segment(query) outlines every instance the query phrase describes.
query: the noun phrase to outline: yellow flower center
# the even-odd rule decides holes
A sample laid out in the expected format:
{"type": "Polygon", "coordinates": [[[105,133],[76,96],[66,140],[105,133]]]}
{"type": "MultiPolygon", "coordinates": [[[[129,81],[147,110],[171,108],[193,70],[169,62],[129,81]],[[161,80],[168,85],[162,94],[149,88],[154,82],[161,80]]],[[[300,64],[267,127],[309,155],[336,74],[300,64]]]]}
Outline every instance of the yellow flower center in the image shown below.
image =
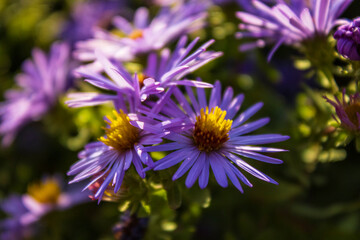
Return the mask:
{"type": "Polygon", "coordinates": [[[134,40],[140,38],[144,37],[143,36],[143,31],[139,29],[136,29],[132,31],[128,36],[129,38],[134,40]]]}
{"type": "Polygon", "coordinates": [[[61,189],[58,183],[55,179],[48,179],[44,181],[46,182],[35,183],[28,186],[28,194],[32,197],[37,201],[41,203],[48,203],[55,204],[57,201],[61,193],[61,189]]]}
{"type": "Polygon", "coordinates": [[[206,112],[202,107],[200,116],[197,116],[196,119],[195,128],[193,134],[194,143],[195,143],[200,151],[204,151],[208,152],[220,149],[225,142],[229,140],[229,136],[228,132],[231,130],[232,120],[225,120],[226,111],[222,111],[219,107],[212,108],[210,113],[208,107],[206,107],[206,112]]]}
{"type": "Polygon", "coordinates": [[[360,113],[360,102],[356,101],[352,103],[351,103],[344,108],[345,111],[349,119],[355,126],[359,126],[359,122],[357,117],[357,113],[360,113]]]}
{"type": "Polygon", "coordinates": [[[120,152],[122,152],[132,148],[138,142],[139,138],[139,130],[135,127],[131,125],[129,121],[129,118],[121,109],[119,113],[114,110],[113,113],[115,115],[115,119],[108,115],[107,117],[109,121],[105,120],[105,121],[109,126],[109,128],[103,128],[106,134],[106,138],[101,136],[98,140],[102,142],[107,145],[112,147],[120,152]]]}

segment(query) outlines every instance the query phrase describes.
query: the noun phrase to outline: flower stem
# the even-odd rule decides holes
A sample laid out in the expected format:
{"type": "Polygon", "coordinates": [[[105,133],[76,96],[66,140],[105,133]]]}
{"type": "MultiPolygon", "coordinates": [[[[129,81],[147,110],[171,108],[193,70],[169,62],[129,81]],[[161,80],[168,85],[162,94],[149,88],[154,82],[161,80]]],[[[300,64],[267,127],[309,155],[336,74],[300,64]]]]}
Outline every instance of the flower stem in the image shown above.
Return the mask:
{"type": "Polygon", "coordinates": [[[327,67],[322,69],[321,70],[325,76],[328,80],[331,88],[332,93],[334,94],[338,92],[339,90],[339,89],[334,77],[330,68],[327,67]]]}

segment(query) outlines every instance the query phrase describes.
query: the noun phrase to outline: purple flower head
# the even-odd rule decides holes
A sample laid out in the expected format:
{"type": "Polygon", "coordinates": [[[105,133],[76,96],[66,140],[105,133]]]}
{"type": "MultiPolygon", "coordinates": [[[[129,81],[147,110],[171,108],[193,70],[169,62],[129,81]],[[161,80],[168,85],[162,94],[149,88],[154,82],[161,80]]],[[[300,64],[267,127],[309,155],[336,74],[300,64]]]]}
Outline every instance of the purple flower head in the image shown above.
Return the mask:
{"type": "Polygon", "coordinates": [[[113,19],[113,23],[119,32],[123,33],[124,38],[114,33],[99,29],[94,32],[94,38],[77,44],[77,49],[74,56],[81,61],[91,61],[96,59],[94,53],[95,49],[100,49],[105,56],[120,61],[128,61],[134,58],[134,56],[163,48],[166,44],[182,35],[192,32],[200,28],[204,25],[204,20],[206,16],[206,10],[208,5],[206,2],[193,0],[187,3],[179,4],[173,8],[163,7],[157,15],[150,21],[148,9],[143,7],[138,9],[135,13],[133,23],[122,17],[118,16],[113,19]]]}
{"type": "Polygon", "coordinates": [[[64,30],[62,34],[63,38],[73,43],[77,41],[84,40],[93,37],[93,31],[95,27],[107,27],[110,23],[111,19],[119,10],[122,4],[121,1],[107,0],[103,1],[95,0],[89,1],[76,3],[73,11],[71,16],[71,20],[65,25],[64,30]]]}
{"type": "Polygon", "coordinates": [[[334,37],[337,41],[337,48],[340,54],[349,59],[359,61],[360,59],[360,17],[355,19],[351,22],[347,24],[340,26],[336,32],[335,31],[334,37]]]}
{"type": "Polygon", "coordinates": [[[169,6],[177,4],[183,4],[185,0],[151,0],[152,4],[154,4],[160,6],[169,6]]]}
{"type": "Polygon", "coordinates": [[[33,49],[33,60],[26,60],[23,64],[23,73],[16,75],[16,82],[20,89],[14,89],[8,90],[5,94],[5,102],[0,103],[0,135],[3,135],[2,144],[6,146],[11,143],[22,126],[31,121],[39,120],[56,102],[59,95],[65,92],[69,84],[69,79],[68,75],[69,69],[69,46],[63,43],[56,43],[52,45],[49,55],[47,55],[39,49],[33,49]]]}
{"type": "Polygon", "coordinates": [[[327,101],[328,102],[335,107],[335,109],[337,117],[333,116],[334,118],[341,126],[349,131],[359,134],[360,132],[360,94],[358,93],[352,94],[354,95],[349,95],[349,100],[348,104],[345,100],[345,88],[342,93],[343,94],[342,101],[342,103],[335,95],[335,98],[336,102],[335,102],[326,97],[324,97],[327,101]]]}
{"type": "MultiPolygon", "coordinates": [[[[179,85],[189,85],[189,83],[181,81],[179,83],[179,80],[188,74],[198,69],[207,63],[221,56],[222,56],[222,52],[206,51],[207,48],[214,43],[214,40],[210,40],[208,41],[197,49],[191,54],[190,53],[198,42],[199,37],[195,38],[191,43],[186,46],[188,37],[184,36],[180,38],[174,51],[172,54],[168,48],[162,50],[160,56],[155,53],[150,53],[148,59],[146,68],[143,73],[158,80],[163,83],[164,87],[168,87],[174,84],[179,85]],[[169,83],[172,81],[178,81],[175,83],[169,83]]],[[[201,84],[196,87],[200,87],[205,84],[201,84]]]]}
{"type": "MultiPolygon", "coordinates": [[[[173,142],[155,146],[146,147],[144,151],[174,151],[153,164],[153,170],[159,170],[166,169],[182,162],[172,179],[175,181],[189,171],[185,184],[190,187],[198,180],[200,188],[205,188],[208,183],[210,166],[219,185],[223,187],[228,187],[227,176],[236,188],[243,192],[239,179],[248,186],[252,186],[248,179],[240,172],[239,168],[262,180],[277,184],[274,180],[251,166],[244,158],[275,164],[281,164],[282,160],[260,154],[261,152],[272,153],[286,151],[281,149],[259,146],[255,145],[273,143],[283,141],[290,137],[277,134],[245,135],[260,128],[269,122],[269,118],[264,118],[251,122],[247,122],[264,104],[257,103],[238,115],[239,110],[244,98],[243,93],[233,97],[233,89],[229,86],[221,97],[221,85],[218,80],[211,92],[210,101],[206,100],[204,89],[197,88],[197,99],[191,88],[185,87],[191,104],[177,87],[173,89],[173,94],[178,104],[171,99],[164,103],[160,114],[156,116],[149,111],[149,115],[162,121],[162,125],[169,134],[163,137],[173,142]]],[[[152,168],[148,166],[147,170],[152,168]]]]}
{"type": "Polygon", "coordinates": [[[212,0],[213,3],[217,5],[224,5],[234,2],[234,0],[212,0]]]}
{"type": "Polygon", "coordinates": [[[120,190],[126,171],[133,165],[141,178],[145,177],[143,170],[143,163],[149,166],[153,165],[152,159],[143,149],[145,145],[156,144],[161,142],[162,138],[155,133],[161,133],[161,129],[152,126],[153,120],[133,114],[127,114],[122,110],[119,112],[113,110],[113,116],[107,116],[105,122],[109,125],[105,130],[105,136],[99,138],[99,141],[91,143],[86,145],[84,150],[77,156],[81,159],[71,167],[68,173],[69,176],[76,175],[70,183],[78,182],[91,177],[90,183],[84,189],[96,190],[96,192],[92,197],[100,202],[105,194],[105,197],[109,191],[115,194],[120,190]],[[134,118],[137,122],[137,127],[130,125],[134,118]]]}
{"type": "MultiPolygon", "coordinates": [[[[300,14],[303,9],[311,7],[312,3],[310,2],[313,0],[307,1],[309,0],[287,0],[286,3],[295,13],[300,14]]],[[[266,14],[255,6],[252,1],[253,0],[236,0],[236,2],[240,5],[243,10],[253,13],[256,13],[262,15],[266,14]]],[[[284,1],[282,0],[258,0],[260,1],[267,4],[272,6],[278,3],[284,3],[284,1]]]]}
{"type": "Polygon", "coordinates": [[[118,238],[127,239],[142,239],[146,238],[145,235],[147,230],[149,226],[149,217],[139,217],[135,214],[133,214],[128,210],[122,214],[120,218],[120,221],[116,223],[112,229],[112,233],[113,233],[115,239],[120,239],[118,238]]]}
{"type": "MultiPolygon", "coordinates": [[[[212,85],[203,82],[186,80],[181,80],[181,78],[199,68],[210,61],[222,55],[221,52],[206,51],[206,48],[214,42],[213,39],[207,42],[190,54],[190,53],[200,38],[197,38],[187,45],[187,37],[182,37],[178,42],[175,50],[172,54],[169,49],[164,49],[159,56],[155,53],[149,54],[147,65],[143,73],[136,74],[133,76],[124,69],[121,65],[111,62],[98,52],[98,60],[105,72],[111,79],[93,71],[86,67],[79,68],[77,72],[80,76],[84,77],[86,81],[97,87],[107,90],[114,91],[117,95],[126,94],[130,98],[134,105],[139,105],[141,101],[145,101],[150,94],[159,94],[163,92],[168,88],[175,85],[183,85],[199,87],[212,87],[212,85]]],[[[66,102],[71,107],[90,106],[100,104],[107,101],[114,101],[116,108],[121,108],[118,102],[118,97],[114,95],[93,93],[77,93],[68,95],[72,99],[66,102]]]]}
{"type": "Polygon", "coordinates": [[[254,39],[255,41],[241,45],[239,51],[245,51],[257,47],[263,47],[269,44],[275,44],[274,48],[269,55],[269,60],[278,47],[283,44],[299,46],[303,41],[319,36],[327,36],[332,28],[336,25],[341,24],[345,20],[337,19],[353,0],[323,0],[297,1],[292,1],[288,4],[280,0],[275,1],[275,5],[271,7],[259,0],[252,0],[252,6],[256,9],[254,13],[242,12],[237,12],[237,16],[242,22],[238,27],[244,31],[236,33],[238,38],[247,38],[254,39]]]}
{"type": "Polygon", "coordinates": [[[88,200],[87,195],[78,191],[62,191],[62,181],[57,177],[48,177],[40,182],[29,185],[28,189],[28,193],[21,195],[13,195],[8,198],[1,201],[0,208],[11,217],[0,222],[1,239],[23,239],[34,234],[34,228],[33,224],[49,212],[56,210],[63,210],[88,200]]]}

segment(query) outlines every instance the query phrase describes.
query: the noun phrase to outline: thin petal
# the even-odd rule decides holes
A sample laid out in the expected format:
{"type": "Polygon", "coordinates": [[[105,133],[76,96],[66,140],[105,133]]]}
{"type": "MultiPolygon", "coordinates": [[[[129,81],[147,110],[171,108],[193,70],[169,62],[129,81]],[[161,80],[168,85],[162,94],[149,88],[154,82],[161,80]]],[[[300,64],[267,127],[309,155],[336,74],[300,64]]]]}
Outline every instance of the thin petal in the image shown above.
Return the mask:
{"type": "Polygon", "coordinates": [[[196,160],[194,164],[190,170],[186,179],[185,184],[189,189],[195,182],[199,176],[201,172],[204,167],[205,159],[206,155],[203,153],[201,153],[199,157],[196,160]]]}
{"type": "Polygon", "coordinates": [[[199,186],[202,190],[203,189],[207,186],[209,178],[209,174],[210,162],[208,158],[206,156],[205,160],[204,165],[202,169],[201,174],[200,174],[198,182],[199,182],[199,186]]]}
{"type": "Polygon", "coordinates": [[[224,187],[224,188],[228,186],[228,182],[227,179],[223,165],[222,160],[228,161],[222,157],[222,156],[218,154],[212,153],[209,157],[210,164],[216,179],[220,186],[224,187]]]}
{"type": "Polygon", "coordinates": [[[186,158],[185,160],[178,169],[173,176],[172,179],[174,181],[182,176],[191,168],[198,157],[200,153],[201,152],[194,150],[196,151],[191,152],[186,158]]]}

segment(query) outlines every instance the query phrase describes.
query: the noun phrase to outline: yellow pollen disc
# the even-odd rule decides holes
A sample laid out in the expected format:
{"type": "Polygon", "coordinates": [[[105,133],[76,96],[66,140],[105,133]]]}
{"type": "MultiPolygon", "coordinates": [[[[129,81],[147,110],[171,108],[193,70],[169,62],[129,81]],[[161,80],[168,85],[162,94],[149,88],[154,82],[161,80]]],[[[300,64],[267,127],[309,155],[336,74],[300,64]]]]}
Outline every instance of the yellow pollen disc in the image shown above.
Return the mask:
{"type": "Polygon", "coordinates": [[[356,102],[351,103],[344,108],[345,111],[350,121],[356,126],[360,125],[359,124],[357,116],[357,113],[360,113],[360,102],[356,101],[356,102]]]}
{"type": "Polygon", "coordinates": [[[45,182],[37,183],[32,184],[28,186],[28,194],[32,197],[37,201],[41,203],[48,203],[55,204],[57,201],[61,193],[61,189],[58,183],[55,179],[47,179],[45,182]]]}
{"type": "Polygon", "coordinates": [[[229,136],[228,132],[230,131],[232,124],[232,120],[225,120],[226,111],[222,111],[219,107],[212,108],[210,113],[208,107],[206,107],[206,112],[202,107],[200,116],[197,116],[194,130],[193,135],[194,142],[197,146],[200,151],[204,151],[208,152],[220,149],[225,142],[229,140],[229,136]]]}
{"type": "Polygon", "coordinates": [[[139,38],[143,37],[143,31],[139,29],[136,29],[132,31],[128,36],[129,38],[134,40],[139,38]]]}
{"type": "Polygon", "coordinates": [[[106,134],[106,138],[101,136],[98,140],[109,146],[110,146],[119,151],[122,152],[132,148],[138,141],[139,135],[139,130],[135,127],[131,125],[129,121],[129,117],[121,110],[118,112],[114,110],[113,113],[115,116],[115,118],[108,116],[109,121],[105,120],[105,121],[109,126],[109,128],[103,128],[106,134]]]}

